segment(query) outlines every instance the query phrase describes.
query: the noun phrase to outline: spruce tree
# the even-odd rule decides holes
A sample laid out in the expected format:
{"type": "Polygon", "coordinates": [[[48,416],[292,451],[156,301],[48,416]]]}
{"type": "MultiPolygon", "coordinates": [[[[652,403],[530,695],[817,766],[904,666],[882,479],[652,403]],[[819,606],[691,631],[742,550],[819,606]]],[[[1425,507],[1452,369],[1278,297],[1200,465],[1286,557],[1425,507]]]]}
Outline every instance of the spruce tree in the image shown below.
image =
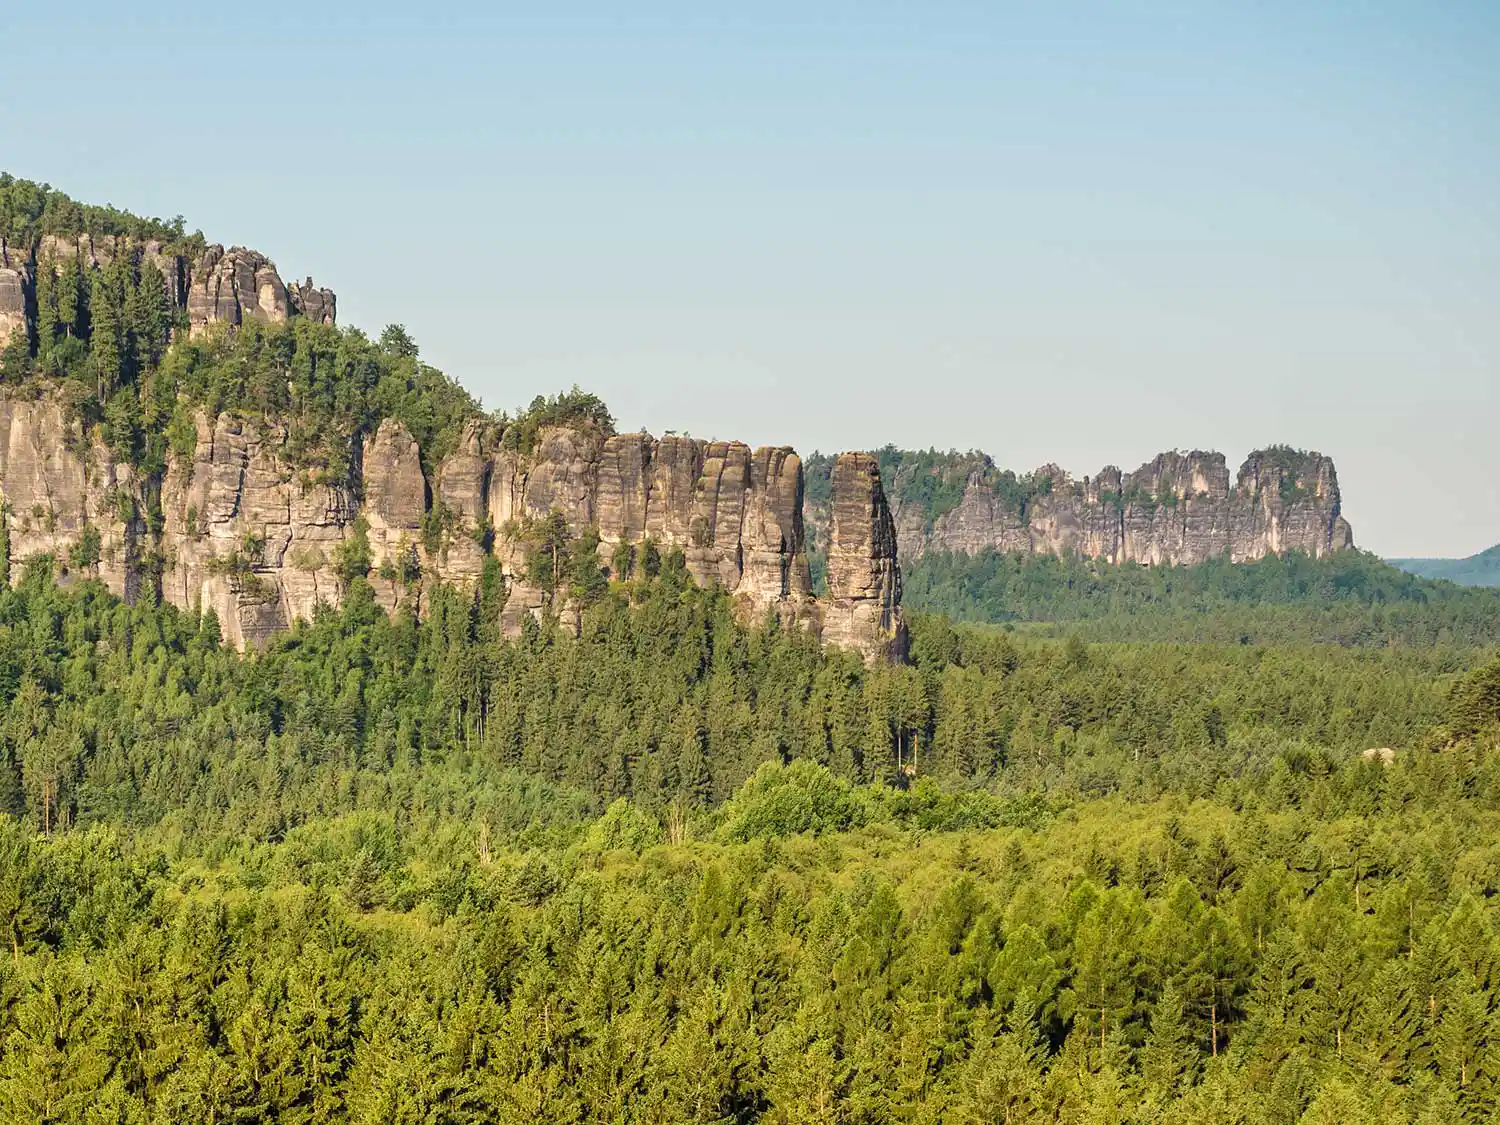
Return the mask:
{"type": "Polygon", "coordinates": [[[95,273],[92,282],[89,308],[91,321],[90,364],[96,383],[98,399],[103,403],[121,382],[124,353],[122,327],[118,298],[103,271],[95,273]]]}

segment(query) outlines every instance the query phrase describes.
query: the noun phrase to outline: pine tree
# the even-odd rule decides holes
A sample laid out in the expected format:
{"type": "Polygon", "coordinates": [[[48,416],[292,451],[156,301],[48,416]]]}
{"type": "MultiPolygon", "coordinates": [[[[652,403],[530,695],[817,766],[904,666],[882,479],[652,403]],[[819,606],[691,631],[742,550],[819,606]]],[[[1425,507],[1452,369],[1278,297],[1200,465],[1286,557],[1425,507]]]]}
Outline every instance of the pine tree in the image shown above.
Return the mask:
{"type": "Polygon", "coordinates": [[[1148,1085],[1159,1098],[1165,1100],[1175,1096],[1183,1086],[1192,1082],[1199,1058],[1187,1020],[1185,999],[1175,985],[1168,983],[1152,1010],[1149,1038],[1141,1053],[1141,1072],[1148,1085]]]}
{"type": "Polygon", "coordinates": [[[88,295],[80,263],[76,255],[64,259],[56,284],[56,309],[57,321],[66,336],[83,339],[88,335],[88,295]]]}
{"type": "Polygon", "coordinates": [[[36,281],[36,314],[37,356],[43,368],[59,331],[58,292],[58,282],[52,263],[46,262],[38,265],[36,281]]]}
{"type": "Polygon", "coordinates": [[[170,323],[170,315],[166,290],[166,280],[154,260],[148,258],[141,265],[138,281],[130,285],[126,295],[125,318],[133,351],[133,364],[136,372],[140,373],[155,369],[165,349],[170,323]]]}
{"type": "Polygon", "coordinates": [[[96,383],[98,399],[102,402],[106,401],[123,378],[124,342],[118,297],[104,271],[98,271],[93,275],[89,308],[91,321],[90,364],[96,383]]]}

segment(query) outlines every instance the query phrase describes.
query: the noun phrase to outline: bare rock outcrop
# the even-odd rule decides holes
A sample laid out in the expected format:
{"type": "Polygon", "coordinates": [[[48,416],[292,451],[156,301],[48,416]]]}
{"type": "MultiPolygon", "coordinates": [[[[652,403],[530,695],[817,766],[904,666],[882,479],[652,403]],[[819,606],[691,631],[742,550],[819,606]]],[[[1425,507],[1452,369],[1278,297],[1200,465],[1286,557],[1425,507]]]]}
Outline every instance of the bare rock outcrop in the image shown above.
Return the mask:
{"type": "MultiPolygon", "coordinates": [[[[410,603],[420,610],[430,581],[472,587],[497,565],[510,593],[500,624],[514,634],[528,617],[552,616],[577,628],[581,613],[561,574],[542,576],[529,565],[540,534],[569,540],[554,558],[596,548],[600,566],[625,579],[648,553],[679,551],[693,580],[725,589],[743,613],[801,623],[872,658],[904,651],[894,533],[873,460],[858,454],[840,480],[841,510],[870,517],[841,519],[834,536],[842,564],[839,592],[825,616],[814,607],[804,531],[802,460],[787,447],[602,432],[593,422],[502,435],[493,421],[474,420],[451,451],[434,462],[405,427],[389,417],[329,459],[347,479],[334,480],[298,455],[289,420],[196,413],[189,451],[179,446],[149,478],[116,459],[96,429],[86,432],[56,393],[31,398],[0,395],[0,499],[11,561],[50,556],[61,569],[93,574],[129,600],[148,587],[173,604],[216,614],[223,638],[241,648],[259,646],[324,603],[337,605],[361,569],[386,608],[410,603]]],[[[128,265],[110,279],[126,288],[143,283],[146,262],[160,271],[168,311],[193,334],[301,319],[330,326],[336,321],[336,296],[310,279],[286,285],[270,258],[253,250],[178,238],[172,242],[86,234],[29,236],[26,246],[0,241],[0,347],[18,330],[36,344],[38,290],[51,294],[46,309],[61,312],[58,281],[76,278],[86,292],[93,272],[128,265]]]]}
{"type": "Polygon", "coordinates": [[[315,287],[310,276],[301,284],[294,282],[286,286],[289,304],[293,313],[314,323],[332,325],[336,323],[336,296],[331,289],[315,287]]]}
{"type": "Polygon", "coordinates": [[[496,553],[510,576],[523,573],[528,525],[556,511],[574,534],[596,527],[602,556],[609,562],[617,545],[643,546],[649,538],[660,550],[681,549],[689,572],[700,584],[718,583],[755,613],[772,609],[795,616],[795,604],[811,596],[801,517],[802,485],[801,460],[784,446],[753,449],[739,442],[706,442],[670,434],[658,440],[642,434],[601,435],[556,426],[542,431],[531,454],[506,449],[497,456],[489,502],[491,520],[497,531],[496,553]]]}
{"type": "MultiPolygon", "coordinates": [[[[1343,516],[1334,463],[1324,455],[1275,447],[1250,454],[1232,484],[1223,454],[1199,451],[1163,453],[1130,474],[1108,465],[1095,476],[1076,480],[1056,465],[1046,465],[1024,478],[1001,472],[983,455],[955,455],[950,465],[897,472],[965,472],[959,500],[935,513],[924,498],[926,491],[897,479],[892,512],[903,559],[918,558],[929,550],[976,554],[983,550],[1085,557],[1153,565],[1185,565],[1225,556],[1237,563],[1293,551],[1320,557],[1353,546],[1352,531],[1343,516]]],[[[826,509],[809,513],[820,530],[830,517],[826,509]]]]}
{"type": "MultiPolygon", "coordinates": [[[[77,565],[98,572],[124,593],[127,565],[132,562],[139,528],[131,495],[134,478],[129,466],[115,466],[106,446],[86,444],[65,421],[61,409],[53,402],[0,397],[0,498],[9,539],[11,560],[18,563],[33,555],[52,554],[64,568],[77,565]],[[71,556],[91,528],[98,537],[96,559],[75,563],[71,556]]],[[[20,568],[12,566],[13,578],[20,568]]]]}
{"type": "Polygon", "coordinates": [[[235,327],[249,320],[278,324],[298,316],[329,326],[336,322],[336,296],[331,290],[314,286],[310,277],[301,284],[284,284],[274,264],[264,255],[246,248],[210,245],[192,260],[157,239],[138,241],[123,235],[85,235],[42,235],[23,245],[0,239],[0,347],[20,328],[35,336],[37,281],[76,263],[87,277],[92,271],[104,269],[126,254],[134,264],[152,263],[161,274],[169,308],[186,311],[190,332],[200,333],[215,323],[235,327]]]}
{"type": "Polygon", "coordinates": [[[291,468],[286,457],[287,429],[269,422],[256,425],[224,414],[214,418],[200,413],[196,419],[197,436],[192,458],[172,461],[162,483],[164,573],[161,578],[162,597],[180,607],[214,611],[225,639],[240,647],[259,646],[296,618],[310,618],[319,601],[338,605],[341,588],[334,569],[337,550],[349,533],[359,508],[350,488],[315,483],[291,468]]]}
{"type": "Polygon", "coordinates": [[[492,424],[477,420],[466,427],[455,448],[427,473],[416,439],[393,418],[351,441],[349,480],[337,481],[294,464],[288,424],[198,412],[191,453],[173,454],[159,479],[145,479],[68,419],[60,397],[0,398],[0,491],[15,576],[26,559],[41,555],[99,577],[115,592],[132,599],[149,583],[171,604],[216,614],[224,640],[242,648],[260,646],[323,603],[340,604],[351,566],[361,567],[386,609],[411,602],[421,608],[427,582],[473,587],[485,570],[490,546],[509,590],[500,626],[514,636],[528,617],[553,616],[576,630],[580,611],[561,581],[556,591],[538,585],[529,566],[537,524],[561,515],[570,552],[596,541],[600,567],[642,556],[649,540],[661,554],[677,548],[696,582],[723,587],[750,619],[769,612],[873,659],[899,659],[905,651],[894,528],[872,456],[845,454],[837,474],[830,597],[823,605],[813,601],[804,536],[802,462],[791,449],[638,434],[606,436],[587,428],[544,428],[529,452],[506,446],[492,424]],[[154,533],[141,514],[158,502],[162,516],[154,533]]]}
{"type": "Polygon", "coordinates": [[[288,292],[275,267],[263,254],[237,247],[227,251],[219,244],[207,248],[193,265],[187,301],[187,311],[191,331],[197,332],[216,322],[236,327],[248,319],[283,324],[293,312],[288,292]]]}
{"type": "Polygon", "coordinates": [[[822,608],[822,636],[828,642],[860,650],[869,658],[904,660],[907,646],[907,631],[900,607],[901,586],[895,525],[885,499],[878,461],[869,453],[844,453],[837,456],[832,466],[827,600],[822,608]]]}
{"type": "Polygon", "coordinates": [[[0,239],[0,347],[5,347],[17,331],[29,332],[28,307],[28,294],[31,288],[32,273],[29,255],[24,256],[6,243],[5,239],[0,239]]]}

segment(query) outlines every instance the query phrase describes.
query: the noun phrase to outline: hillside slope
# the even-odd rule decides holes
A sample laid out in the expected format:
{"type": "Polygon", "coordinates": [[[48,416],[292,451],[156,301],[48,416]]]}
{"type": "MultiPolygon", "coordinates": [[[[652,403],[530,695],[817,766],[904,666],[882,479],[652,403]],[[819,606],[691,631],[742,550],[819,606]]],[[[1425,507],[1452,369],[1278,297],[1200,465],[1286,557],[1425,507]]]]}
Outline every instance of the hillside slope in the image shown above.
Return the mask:
{"type": "Polygon", "coordinates": [[[1424,578],[1449,581],[1461,586],[1484,587],[1500,587],[1500,543],[1472,556],[1458,559],[1424,558],[1391,559],[1387,561],[1404,571],[1424,578]]]}

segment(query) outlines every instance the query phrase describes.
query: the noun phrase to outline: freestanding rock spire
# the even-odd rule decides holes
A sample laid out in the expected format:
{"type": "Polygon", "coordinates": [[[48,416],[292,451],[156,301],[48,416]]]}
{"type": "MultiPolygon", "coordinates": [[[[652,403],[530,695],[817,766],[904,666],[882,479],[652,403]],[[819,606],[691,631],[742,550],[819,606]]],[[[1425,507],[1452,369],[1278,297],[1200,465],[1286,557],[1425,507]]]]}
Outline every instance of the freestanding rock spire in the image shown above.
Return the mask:
{"type": "Polygon", "coordinates": [[[838,454],[831,472],[831,524],[827,574],[828,596],[823,611],[822,637],[828,642],[861,651],[867,660],[905,660],[908,636],[900,606],[901,585],[895,526],[885,496],[877,459],[870,453],[856,452],[838,454]]]}

